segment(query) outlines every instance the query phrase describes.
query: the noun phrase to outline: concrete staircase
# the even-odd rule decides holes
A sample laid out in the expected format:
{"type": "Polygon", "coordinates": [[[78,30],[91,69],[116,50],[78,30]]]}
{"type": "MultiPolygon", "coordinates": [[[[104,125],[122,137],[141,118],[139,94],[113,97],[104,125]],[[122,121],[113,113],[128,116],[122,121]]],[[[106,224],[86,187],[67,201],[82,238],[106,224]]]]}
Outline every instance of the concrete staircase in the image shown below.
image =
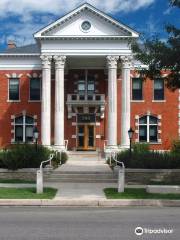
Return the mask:
{"type": "Polygon", "coordinates": [[[69,158],[66,164],[62,165],[62,166],[54,170],[44,174],[44,178],[45,182],[62,182],[83,183],[112,183],[117,182],[117,179],[110,168],[105,162],[105,160],[99,153],[94,151],[95,152],[69,152],[69,158]]]}

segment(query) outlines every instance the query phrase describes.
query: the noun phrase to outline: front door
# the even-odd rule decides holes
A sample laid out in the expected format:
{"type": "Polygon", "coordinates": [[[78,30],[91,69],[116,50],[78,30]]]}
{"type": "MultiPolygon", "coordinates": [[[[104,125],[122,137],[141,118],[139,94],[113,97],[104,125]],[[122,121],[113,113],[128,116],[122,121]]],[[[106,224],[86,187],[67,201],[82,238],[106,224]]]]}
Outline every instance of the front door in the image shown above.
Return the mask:
{"type": "Polygon", "coordinates": [[[95,129],[94,125],[79,125],[77,130],[78,130],[77,134],[78,138],[77,145],[78,150],[95,150],[95,129]]]}

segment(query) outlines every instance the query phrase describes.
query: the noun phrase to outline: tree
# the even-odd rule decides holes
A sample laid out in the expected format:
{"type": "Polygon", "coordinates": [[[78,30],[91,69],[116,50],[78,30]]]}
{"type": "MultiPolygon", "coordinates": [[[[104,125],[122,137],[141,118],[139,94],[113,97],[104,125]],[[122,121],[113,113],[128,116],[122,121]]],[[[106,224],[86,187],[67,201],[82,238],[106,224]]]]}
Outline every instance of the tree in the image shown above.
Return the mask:
{"type": "MultiPolygon", "coordinates": [[[[137,60],[148,66],[148,68],[140,69],[138,70],[143,78],[148,77],[152,79],[156,77],[161,75],[162,70],[170,70],[169,75],[165,78],[167,86],[173,90],[180,88],[180,29],[179,29],[172,25],[167,25],[166,30],[169,35],[166,43],[161,41],[156,37],[152,39],[145,39],[141,45],[136,42],[133,43],[132,46],[133,51],[137,60]]],[[[180,8],[180,0],[170,0],[170,7],[175,6],[180,8]]]]}

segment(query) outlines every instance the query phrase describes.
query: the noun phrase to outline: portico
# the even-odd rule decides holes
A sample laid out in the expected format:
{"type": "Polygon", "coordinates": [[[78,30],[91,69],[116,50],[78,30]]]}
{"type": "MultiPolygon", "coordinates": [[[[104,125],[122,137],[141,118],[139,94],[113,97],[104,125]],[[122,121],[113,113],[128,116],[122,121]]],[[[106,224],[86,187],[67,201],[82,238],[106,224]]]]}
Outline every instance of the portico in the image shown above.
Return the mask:
{"type": "MultiPolygon", "coordinates": [[[[52,66],[54,63],[55,69],[55,101],[54,124],[54,147],[58,149],[64,149],[64,139],[65,141],[64,132],[64,120],[66,103],[66,99],[64,94],[65,68],[66,60],[71,56],[59,55],[41,55],[42,65],[42,98],[41,117],[42,115],[41,124],[41,140],[43,145],[51,146],[51,106],[51,78],[52,66]]],[[[118,146],[117,141],[117,116],[118,118],[117,109],[117,73],[118,65],[121,66],[122,77],[121,82],[122,80],[121,105],[122,105],[121,122],[121,144],[119,147],[127,148],[129,145],[128,131],[130,127],[130,63],[131,59],[130,56],[125,56],[109,55],[104,57],[106,62],[106,66],[108,79],[108,99],[104,106],[107,110],[108,114],[107,139],[107,149],[117,149],[118,146]]],[[[89,105],[86,101],[87,106],[91,105],[92,101],[89,101],[89,105]]],[[[79,105],[83,106],[83,102],[79,105]]]]}
{"type": "Polygon", "coordinates": [[[138,33],[126,26],[120,23],[88,4],[83,4],[82,6],[61,18],[35,34],[34,36],[36,40],[41,46],[42,76],[42,93],[41,116],[41,138],[42,144],[48,146],[52,145],[58,149],[64,149],[64,139],[70,140],[77,139],[71,146],[75,148],[88,146],[94,149],[98,148],[102,148],[102,142],[107,141],[106,150],[116,149],[119,147],[125,148],[129,147],[128,131],[130,127],[130,75],[132,52],[129,44],[129,40],[138,37],[138,33]],[[54,73],[55,87],[52,93],[52,73],[54,73]],[[75,70],[79,70],[80,74],[76,73],[71,78],[70,73],[75,70]],[[68,85],[72,85],[72,89],[65,87],[65,81],[68,85]],[[101,130],[99,135],[96,130],[98,125],[101,130]],[[97,71],[103,71],[104,75],[100,73],[98,77],[97,71]],[[52,143],[52,128],[54,133],[54,139],[52,143]],[[56,96],[54,102],[52,100],[52,95],[56,96]],[[66,136],[67,128],[69,128],[68,137],[66,136]],[[82,127],[84,126],[95,126],[93,127],[82,127]],[[122,97],[118,101],[118,96],[122,97]],[[72,128],[72,133],[70,133],[70,128],[72,128]],[[104,91],[101,86],[104,85],[104,91]],[[85,138],[85,131],[87,136],[85,138]]]}

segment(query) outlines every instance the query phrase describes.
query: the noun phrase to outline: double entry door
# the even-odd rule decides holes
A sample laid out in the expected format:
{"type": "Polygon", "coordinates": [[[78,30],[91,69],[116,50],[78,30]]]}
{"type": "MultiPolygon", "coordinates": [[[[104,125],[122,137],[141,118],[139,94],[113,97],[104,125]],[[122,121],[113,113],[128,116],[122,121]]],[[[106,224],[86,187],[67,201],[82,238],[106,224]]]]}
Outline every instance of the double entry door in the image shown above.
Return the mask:
{"type": "Polygon", "coordinates": [[[95,126],[93,125],[78,125],[77,130],[78,141],[77,142],[77,149],[80,150],[95,150],[95,126]]]}

